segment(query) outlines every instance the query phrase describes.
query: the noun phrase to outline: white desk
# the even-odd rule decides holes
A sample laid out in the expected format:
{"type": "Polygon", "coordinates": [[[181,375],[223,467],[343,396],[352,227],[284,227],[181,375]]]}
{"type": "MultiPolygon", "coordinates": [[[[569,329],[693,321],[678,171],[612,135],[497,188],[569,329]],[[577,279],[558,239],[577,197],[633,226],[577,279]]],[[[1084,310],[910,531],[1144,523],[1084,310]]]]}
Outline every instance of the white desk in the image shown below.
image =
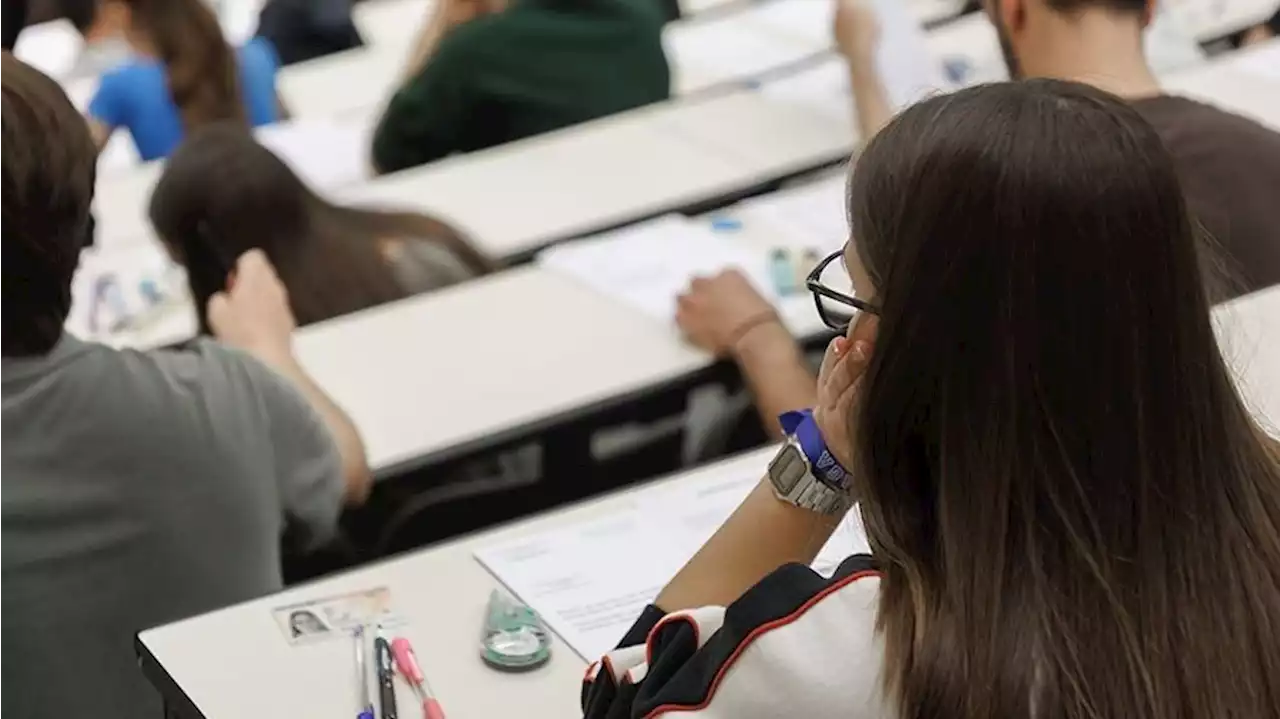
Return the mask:
{"type": "Polygon", "coordinates": [[[671,101],[383,177],[340,193],[340,201],[411,207],[445,216],[471,232],[483,250],[496,257],[520,256],[554,240],[628,222],[745,189],[764,181],[839,157],[847,146],[828,119],[769,102],[748,90],[720,97],[671,101]]]}
{"type": "Polygon", "coordinates": [[[408,39],[403,42],[364,46],[293,64],[282,68],[277,77],[277,90],[284,105],[293,117],[345,117],[378,115],[395,90],[409,49],[408,39]]]}
{"type": "MultiPolygon", "coordinates": [[[[351,716],[354,692],[351,641],[341,640],[298,647],[289,646],[272,620],[271,608],[307,599],[380,586],[390,588],[393,602],[412,622],[401,632],[414,643],[421,665],[450,719],[490,719],[517,715],[534,719],[580,716],[578,701],[585,662],[557,638],[549,665],[526,674],[503,674],[484,667],[478,655],[480,629],[487,595],[500,585],[471,556],[476,548],[603,515],[628,507],[644,496],[682,482],[721,472],[762,474],[773,449],[769,448],[504,527],[207,615],[140,633],[139,643],[167,672],[200,713],[208,719],[250,716],[283,716],[319,719],[351,716]]],[[[398,703],[405,716],[417,710],[409,691],[397,680],[398,703]]]]}
{"type": "Polygon", "coordinates": [[[533,424],[653,387],[708,366],[710,358],[684,344],[674,331],[566,279],[528,265],[452,288],[303,328],[294,340],[298,357],[317,382],[348,411],[365,439],[371,466],[381,472],[455,446],[533,424]]]}
{"type": "MultiPolygon", "coordinates": [[[[555,638],[551,664],[530,674],[502,674],[486,669],[475,655],[485,599],[498,584],[471,556],[476,549],[632,507],[649,493],[714,473],[762,473],[772,449],[762,449],[730,460],[540,516],[247,603],[141,633],[139,647],[170,677],[169,697],[185,696],[206,719],[219,719],[257,714],[324,718],[350,716],[352,664],[350,642],[341,640],[292,649],[285,641],[269,612],[277,606],[378,586],[389,586],[395,606],[408,615],[411,625],[402,632],[415,643],[421,664],[452,719],[507,716],[516,705],[521,715],[535,718],[575,716],[584,661],[555,638]]],[[[1280,292],[1279,288],[1226,305],[1215,313],[1227,358],[1239,369],[1252,406],[1269,414],[1273,431],[1280,416],[1280,292]]],[[[352,374],[375,375],[379,367],[352,368],[352,374]]],[[[410,701],[408,691],[400,686],[400,702],[410,701]]],[[[430,409],[414,412],[419,418],[430,409]]]]}
{"type": "Polygon", "coordinates": [[[664,28],[663,43],[671,67],[673,95],[683,95],[703,92],[719,85],[744,82],[758,76],[802,61],[829,48],[832,44],[831,25],[831,3],[820,0],[772,0],[743,6],[726,13],[704,18],[695,17],[671,23],[664,28]]]}

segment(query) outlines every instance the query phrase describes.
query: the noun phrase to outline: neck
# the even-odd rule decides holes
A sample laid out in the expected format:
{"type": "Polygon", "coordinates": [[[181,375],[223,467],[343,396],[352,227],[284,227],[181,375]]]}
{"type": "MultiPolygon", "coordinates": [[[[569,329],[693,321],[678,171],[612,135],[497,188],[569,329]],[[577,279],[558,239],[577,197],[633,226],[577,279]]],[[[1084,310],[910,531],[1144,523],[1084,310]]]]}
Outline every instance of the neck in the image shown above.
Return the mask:
{"type": "Polygon", "coordinates": [[[1033,40],[1037,50],[1024,60],[1023,71],[1028,76],[1049,77],[1086,83],[1128,99],[1136,99],[1161,94],[1159,83],[1148,65],[1144,54],[1141,24],[1137,18],[1122,17],[1111,11],[1102,9],[1081,12],[1077,17],[1055,16],[1047,20],[1053,26],[1033,40]]]}

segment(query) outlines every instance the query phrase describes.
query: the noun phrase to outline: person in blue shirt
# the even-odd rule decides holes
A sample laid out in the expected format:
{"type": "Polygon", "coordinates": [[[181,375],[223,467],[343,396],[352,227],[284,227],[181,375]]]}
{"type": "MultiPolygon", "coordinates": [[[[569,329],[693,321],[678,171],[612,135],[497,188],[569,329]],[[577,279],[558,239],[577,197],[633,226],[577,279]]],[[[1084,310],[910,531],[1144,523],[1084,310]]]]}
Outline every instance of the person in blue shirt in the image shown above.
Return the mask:
{"type": "Polygon", "coordinates": [[[100,149],[117,128],[127,128],[143,161],[167,157],[189,131],[209,123],[230,120],[254,127],[278,121],[283,113],[274,88],[279,59],[269,40],[257,38],[235,51],[228,47],[214,13],[200,0],[104,0],[128,16],[126,37],[137,57],[104,75],[87,112],[94,138],[100,149]]]}

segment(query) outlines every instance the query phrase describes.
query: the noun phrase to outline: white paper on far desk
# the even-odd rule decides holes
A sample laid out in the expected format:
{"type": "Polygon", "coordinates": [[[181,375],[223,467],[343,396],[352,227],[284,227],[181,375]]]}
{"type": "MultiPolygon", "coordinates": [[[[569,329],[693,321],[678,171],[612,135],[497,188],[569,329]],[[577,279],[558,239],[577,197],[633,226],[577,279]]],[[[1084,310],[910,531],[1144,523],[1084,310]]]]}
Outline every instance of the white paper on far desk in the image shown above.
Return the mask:
{"type": "Polygon", "coordinates": [[[833,252],[845,244],[849,233],[846,216],[846,171],[842,170],[822,179],[746,200],[737,206],[737,214],[745,224],[762,223],[785,244],[802,249],[812,247],[824,252],[833,252]]]}
{"type": "MultiPolygon", "coordinates": [[[[941,61],[933,52],[922,29],[906,5],[898,0],[873,0],[873,7],[880,21],[881,40],[877,53],[877,67],[891,106],[900,109],[934,92],[947,89],[948,85],[941,61]]],[[[843,58],[833,57],[793,74],[771,79],[761,89],[769,97],[809,108],[845,120],[852,132],[855,100],[850,89],[848,66],[843,58]]],[[[823,31],[830,35],[830,15],[834,12],[832,3],[821,0],[795,0],[795,2],[774,2],[769,7],[812,4],[825,6],[827,21],[823,31]]]]}
{"type": "Polygon", "coordinates": [[[537,261],[545,267],[563,273],[607,296],[617,298],[666,324],[675,316],[676,299],[695,275],[711,275],[731,267],[740,269],[766,298],[777,300],[767,275],[765,257],[699,223],[677,215],[669,215],[650,221],[575,242],[561,244],[540,254],[537,261]]]}
{"type": "MultiPolygon", "coordinates": [[[[728,517],[759,480],[763,471],[742,473],[740,464],[737,471],[681,484],[637,501],[614,515],[479,550],[474,556],[508,589],[538,612],[551,629],[585,660],[593,661],[615,646],[648,603],[652,602],[665,584],[728,517]]],[[[852,512],[813,564],[818,571],[830,573],[845,556],[868,551],[856,512],[852,512]]]]}

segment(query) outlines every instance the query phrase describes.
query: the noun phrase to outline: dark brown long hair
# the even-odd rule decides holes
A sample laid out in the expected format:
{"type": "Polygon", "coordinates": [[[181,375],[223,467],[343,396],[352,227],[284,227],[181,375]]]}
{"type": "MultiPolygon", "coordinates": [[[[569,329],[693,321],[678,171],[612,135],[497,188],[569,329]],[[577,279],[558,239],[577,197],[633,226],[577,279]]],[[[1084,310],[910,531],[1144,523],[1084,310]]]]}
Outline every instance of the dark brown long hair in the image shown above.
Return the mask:
{"type": "Polygon", "coordinates": [[[416,213],[379,211],[338,206],[321,199],[283,162],[237,125],[222,123],[207,126],[190,135],[170,157],[150,200],[150,219],[157,232],[184,264],[203,329],[207,329],[203,312],[211,295],[223,289],[236,258],[249,249],[262,248],[274,265],[288,291],[296,320],[304,325],[402,298],[409,294],[397,281],[379,244],[390,241],[435,243],[476,276],[494,268],[458,231],[440,220],[416,213]]]}
{"type": "Polygon", "coordinates": [[[131,24],[148,38],[165,67],[171,96],[180,114],[184,129],[189,132],[206,123],[223,120],[232,120],[248,126],[247,114],[241,97],[238,64],[234,53],[225,40],[214,12],[200,0],[126,0],[131,10],[131,24]]]}
{"type": "Polygon", "coordinates": [[[1198,271],[1195,231],[1170,158],[1152,127],[1121,100],[1082,84],[1039,80],[979,87],[931,99],[908,109],[873,139],[858,161],[850,186],[851,241],[877,288],[883,312],[858,419],[859,492],[870,545],[884,566],[879,622],[886,649],[885,684],[901,718],[1248,719],[1275,717],[1280,704],[1280,460],[1244,406],[1218,348],[1198,271]]]}

